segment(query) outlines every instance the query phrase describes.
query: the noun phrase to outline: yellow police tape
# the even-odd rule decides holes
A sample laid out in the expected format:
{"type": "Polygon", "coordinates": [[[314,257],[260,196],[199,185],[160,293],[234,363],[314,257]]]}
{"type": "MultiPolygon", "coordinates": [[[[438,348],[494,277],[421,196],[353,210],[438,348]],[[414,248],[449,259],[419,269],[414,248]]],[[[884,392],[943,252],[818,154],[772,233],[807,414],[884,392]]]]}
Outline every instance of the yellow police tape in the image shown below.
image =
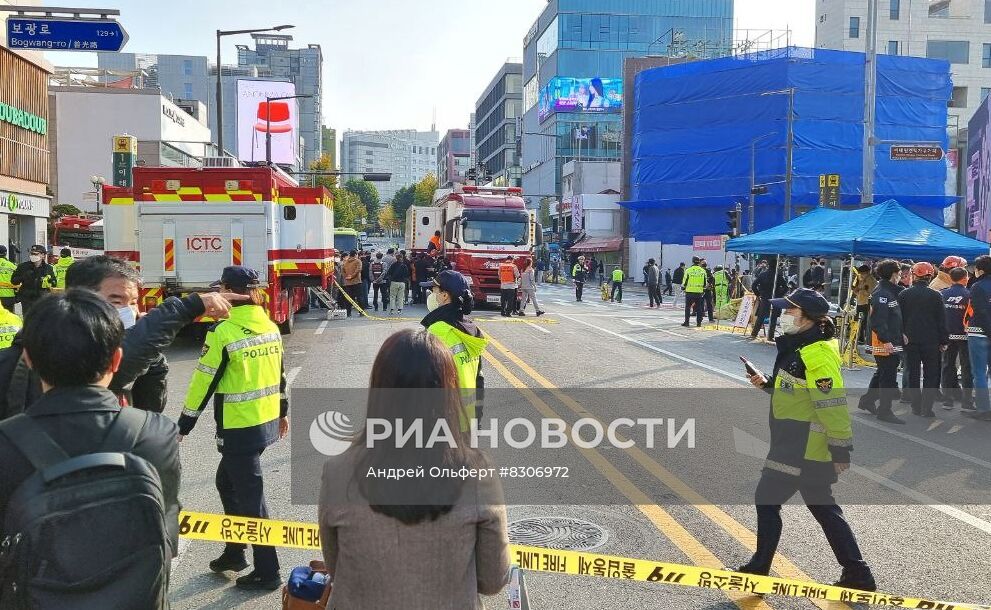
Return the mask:
{"type": "MultiPolygon", "coordinates": [[[[991,610],[991,606],[967,604],[860,591],[828,585],[774,577],[747,574],[718,569],[632,558],[518,545],[510,545],[514,563],[524,570],[665,584],[743,593],[779,595],[788,597],[896,607],[941,610],[991,610]]],[[[316,524],[183,511],[180,515],[180,536],[194,540],[267,545],[317,551],[321,549],[319,528],[316,524]]]]}
{"type": "MultiPolygon", "coordinates": [[[[361,315],[370,320],[377,321],[419,321],[419,318],[403,317],[392,317],[374,316],[370,314],[351,298],[343,289],[339,283],[334,280],[334,284],[338,287],[340,295],[347,299],[355,310],[361,315]]],[[[545,324],[555,324],[559,322],[554,319],[540,318],[536,317],[528,319],[518,318],[498,318],[476,317],[472,320],[477,323],[504,322],[525,322],[545,324]]]]}

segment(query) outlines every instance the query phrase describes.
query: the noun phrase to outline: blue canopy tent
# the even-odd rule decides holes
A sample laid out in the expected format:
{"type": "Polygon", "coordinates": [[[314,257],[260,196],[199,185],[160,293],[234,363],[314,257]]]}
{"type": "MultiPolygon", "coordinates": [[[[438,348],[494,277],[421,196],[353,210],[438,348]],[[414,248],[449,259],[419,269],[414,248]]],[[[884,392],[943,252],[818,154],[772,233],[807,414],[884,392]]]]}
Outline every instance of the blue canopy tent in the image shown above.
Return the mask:
{"type": "Polygon", "coordinates": [[[989,254],[989,244],[946,229],[915,214],[892,199],[880,204],[862,209],[845,211],[825,208],[818,208],[788,222],[755,234],[729,240],[726,246],[727,251],[755,254],[777,254],[789,256],[840,256],[855,255],[861,257],[907,259],[918,261],[939,261],[949,255],[959,255],[971,260],[977,256],[989,254]]]}

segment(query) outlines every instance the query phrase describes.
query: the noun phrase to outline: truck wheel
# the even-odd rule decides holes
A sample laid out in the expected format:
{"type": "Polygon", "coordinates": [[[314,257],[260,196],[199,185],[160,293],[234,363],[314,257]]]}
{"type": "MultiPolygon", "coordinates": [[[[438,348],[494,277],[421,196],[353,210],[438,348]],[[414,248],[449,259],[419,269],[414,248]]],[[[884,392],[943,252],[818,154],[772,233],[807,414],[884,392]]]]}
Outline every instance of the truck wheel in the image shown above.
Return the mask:
{"type": "Polygon", "coordinates": [[[286,335],[292,334],[294,328],[295,306],[293,301],[292,292],[284,292],[286,302],[288,303],[288,312],[286,321],[278,324],[281,334],[286,335]]]}

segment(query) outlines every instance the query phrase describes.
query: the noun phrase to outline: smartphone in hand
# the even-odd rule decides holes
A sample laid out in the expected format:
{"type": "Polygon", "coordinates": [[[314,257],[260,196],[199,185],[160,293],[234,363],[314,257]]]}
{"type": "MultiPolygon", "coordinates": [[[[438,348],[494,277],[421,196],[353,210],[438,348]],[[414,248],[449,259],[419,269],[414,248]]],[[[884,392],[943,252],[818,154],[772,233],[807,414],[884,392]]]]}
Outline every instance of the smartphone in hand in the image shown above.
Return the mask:
{"type": "Polygon", "coordinates": [[[750,361],[742,356],[738,356],[743,364],[748,375],[748,377],[755,375],[757,375],[763,378],[766,385],[767,381],[767,377],[750,361]]]}

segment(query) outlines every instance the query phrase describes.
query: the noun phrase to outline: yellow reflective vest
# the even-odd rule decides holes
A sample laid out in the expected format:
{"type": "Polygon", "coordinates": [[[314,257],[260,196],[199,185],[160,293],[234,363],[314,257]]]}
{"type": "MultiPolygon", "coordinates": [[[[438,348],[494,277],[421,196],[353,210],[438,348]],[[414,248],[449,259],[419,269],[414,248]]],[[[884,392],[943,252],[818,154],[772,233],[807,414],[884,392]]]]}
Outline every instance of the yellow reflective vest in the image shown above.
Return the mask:
{"type": "Polygon", "coordinates": [[[616,269],[612,271],[612,282],[622,282],[624,279],[624,272],[620,269],[616,269]]]}
{"type": "Polygon", "coordinates": [[[15,297],[15,291],[12,285],[11,281],[13,273],[17,265],[5,257],[0,257],[0,297],[5,298],[15,297]]]}
{"type": "Polygon", "coordinates": [[[16,334],[22,328],[22,321],[19,316],[0,305],[0,349],[10,347],[16,334]]]}
{"type": "Polygon", "coordinates": [[[67,257],[60,257],[57,262],[53,266],[56,278],[56,283],[55,288],[59,290],[65,290],[65,281],[67,272],[69,268],[74,262],[72,255],[67,257]]]}
{"type": "Polygon", "coordinates": [[[468,430],[468,422],[476,417],[476,382],[481,364],[481,357],[487,346],[488,340],[482,337],[476,337],[468,334],[443,321],[438,321],[430,325],[427,330],[442,341],[451,351],[457,371],[459,384],[462,394],[463,411],[461,417],[461,426],[463,430],[468,430]]]}
{"type": "Polygon", "coordinates": [[[707,279],[707,275],[705,271],[701,266],[694,265],[686,269],[682,285],[686,293],[703,293],[707,279]]]}
{"type": "Polygon", "coordinates": [[[179,421],[180,434],[184,435],[190,432],[212,395],[214,401],[218,448],[223,452],[239,453],[260,450],[278,439],[278,419],[289,414],[283,365],[283,353],[281,335],[278,328],[269,318],[264,308],[252,304],[232,307],[229,318],[218,323],[207,333],[198,364],[193,374],[179,421]]]}

